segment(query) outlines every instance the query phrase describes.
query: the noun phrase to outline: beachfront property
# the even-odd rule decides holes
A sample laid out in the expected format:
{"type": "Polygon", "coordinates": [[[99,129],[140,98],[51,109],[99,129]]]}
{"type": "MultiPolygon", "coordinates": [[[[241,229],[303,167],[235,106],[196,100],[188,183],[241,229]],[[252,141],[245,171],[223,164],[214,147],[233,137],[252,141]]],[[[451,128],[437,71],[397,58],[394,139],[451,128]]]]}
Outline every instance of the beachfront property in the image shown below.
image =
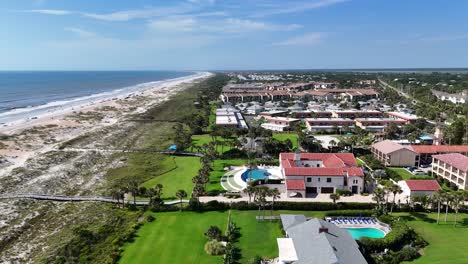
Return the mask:
{"type": "Polygon", "coordinates": [[[334,129],[342,129],[347,126],[350,129],[354,129],[355,120],[344,118],[307,118],[305,119],[304,119],[307,129],[312,132],[324,131],[333,132],[334,129]]]}
{"type": "Polygon", "coordinates": [[[357,164],[353,153],[282,153],[279,155],[280,165],[280,169],[283,173],[286,184],[287,197],[304,197],[320,193],[335,193],[337,189],[348,190],[353,193],[359,194],[363,191],[364,183],[364,174],[361,168],[357,164]]]}
{"type": "Polygon", "coordinates": [[[285,238],[277,238],[279,256],[276,263],[281,264],[326,264],[339,263],[362,264],[367,263],[360,251],[359,246],[348,231],[326,221],[317,218],[313,218],[309,220],[303,215],[282,214],[280,217],[282,226],[286,236],[285,238]]]}
{"type": "Polygon", "coordinates": [[[460,189],[464,190],[468,190],[468,157],[458,153],[448,153],[450,154],[433,155],[432,168],[431,170],[434,176],[442,178],[456,185],[460,189]]]}
{"type": "Polygon", "coordinates": [[[384,132],[385,129],[392,123],[398,126],[399,127],[407,123],[408,122],[402,119],[384,118],[356,118],[355,121],[356,126],[370,132],[384,132]]]}
{"type": "Polygon", "coordinates": [[[276,131],[286,131],[291,125],[300,123],[301,121],[300,119],[283,117],[265,117],[264,119],[268,122],[266,123],[261,124],[261,128],[262,127],[269,130],[276,131]]]}
{"type": "Polygon", "coordinates": [[[432,156],[437,154],[458,153],[467,156],[468,154],[468,145],[403,145],[390,140],[385,140],[373,144],[371,147],[371,151],[374,157],[380,161],[385,166],[398,167],[417,166],[429,164],[432,162],[432,156]]]}
{"type": "Polygon", "coordinates": [[[222,127],[233,128],[248,128],[248,126],[241,113],[237,110],[233,108],[227,107],[223,107],[225,108],[216,109],[216,118],[215,122],[216,126],[222,127]]]}
{"type": "Polygon", "coordinates": [[[401,188],[403,192],[403,196],[407,199],[409,199],[414,196],[417,195],[421,195],[432,196],[433,193],[441,189],[441,188],[437,181],[435,180],[401,180],[403,181],[398,181],[398,184],[401,188]]]}

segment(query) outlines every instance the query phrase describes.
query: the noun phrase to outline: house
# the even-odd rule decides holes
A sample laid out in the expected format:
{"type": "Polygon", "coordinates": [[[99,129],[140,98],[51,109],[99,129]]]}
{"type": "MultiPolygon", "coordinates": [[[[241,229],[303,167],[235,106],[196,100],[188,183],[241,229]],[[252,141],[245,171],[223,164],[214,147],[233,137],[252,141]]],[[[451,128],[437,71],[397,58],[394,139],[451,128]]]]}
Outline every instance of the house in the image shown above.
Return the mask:
{"type": "Polygon", "coordinates": [[[438,98],[440,100],[446,101],[450,101],[455,104],[463,104],[468,102],[468,95],[465,91],[461,93],[456,94],[452,94],[440,91],[432,90],[431,89],[432,94],[438,98]]]}
{"type": "Polygon", "coordinates": [[[319,193],[334,193],[337,189],[348,190],[353,193],[359,194],[363,191],[364,183],[364,174],[361,168],[357,164],[353,153],[280,153],[279,157],[280,161],[280,169],[285,179],[287,193],[288,197],[304,197],[319,193]]]}
{"type": "Polygon", "coordinates": [[[334,110],[336,111],[332,111],[332,117],[337,118],[352,118],[350,119],[359,118],[376,118],[383,117],[383,113],[379,111],[375,110],[334,110]]]}
{"type": "Polygon", "coordinates": [[[398,184],[401,188],[403,192],[403,194],[406,198],[410,198],[414,196],[415,195],[425,195],[430,196],[441,188],[437,181],[435,180],[402,180],[404,181],[399,181],[398,184]]]}
{"type": "Polygon", "coordinates": [[[355,121],[351,119],[341,118],[306,118],[305,121],[306,126],[308,130],[312,132],[323,131],[327,131],[331,132],[335,129],[342,129],[346,127],[346,126],[350,129],[354,129],[354,125],[355,121]]]}
{"type": "Polygon", "coordinates": [[[295,124],[300,123],[301,120],[299,119],[283,117],[265,117],[266,123],[261,124],[261,128],[262,127],[269,130],[278,131],[284,131],[288,129],[291,125],[295,124]]]}
{"type": "Polygon", "coordinates": [[[358,245],[348,231],[318,218],[307,220],[304,215],[298,215],[283,214],[279,216],[287,238],[278,238],[277,241],[279,253],[278,264],[335,264],[339,263],[354,264],[365,264],[367,263],[360,251],[358,245]]]}
{"type": "Polygon", "coordinates": [[[442,178],[456,185],[459,189],[468,190],[468,157],[458,153],[451,153],[447,154],[433,155],[432,158],[432,172],[434,176],[442,178]]]}
{"type": "Polygon", "coordinates": [[[403,145],[393,141],[387,140],[375,143],[370,147],[374,157],[380,161],[385,166],[395,166],[399,167],[414,166],[418,166],[432,163],[432,155],[451,153],[458,153],[468,156],[468,145],[403,145]]]}
{"type": "Polygon", "coordinates": [[[385,140],[373,144],[371,147],[371,151],[374,157],[378,160],[385,166],[392,166],[401,167],[414,166],[417,160],[416,161],[417,154],[412,150],[410,146],[402,145],[393,141],[389,140],[385,140]]]}

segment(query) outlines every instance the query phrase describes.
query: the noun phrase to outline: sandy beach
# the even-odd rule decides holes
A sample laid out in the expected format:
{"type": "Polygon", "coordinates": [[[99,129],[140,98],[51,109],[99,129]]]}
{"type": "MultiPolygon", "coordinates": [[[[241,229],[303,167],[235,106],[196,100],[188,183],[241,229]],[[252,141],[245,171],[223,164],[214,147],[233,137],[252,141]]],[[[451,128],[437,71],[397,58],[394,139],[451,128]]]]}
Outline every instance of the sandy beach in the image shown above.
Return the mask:
{"type": "Polygon", "coordinates": [[[79,136],[84,133],[99,129],[106,126],[110,126],[115,124],[132,114],[143,113],[149,108],[165,100],[182,89],[186,84],[203,79],[213,74],[206,72],[201,72],[180,78],[159,81],[142,86],[140,90],[122,91],[117,95],[110,95],[104,98],[85,100],[77,104],[66,105],[31,118],[24,118],[0,125],[0,135],[3,135],[0,146],[0,178],[13,169],[22,165],[30,158],[38,154],[53,150],[62,142],[79,136]]]}

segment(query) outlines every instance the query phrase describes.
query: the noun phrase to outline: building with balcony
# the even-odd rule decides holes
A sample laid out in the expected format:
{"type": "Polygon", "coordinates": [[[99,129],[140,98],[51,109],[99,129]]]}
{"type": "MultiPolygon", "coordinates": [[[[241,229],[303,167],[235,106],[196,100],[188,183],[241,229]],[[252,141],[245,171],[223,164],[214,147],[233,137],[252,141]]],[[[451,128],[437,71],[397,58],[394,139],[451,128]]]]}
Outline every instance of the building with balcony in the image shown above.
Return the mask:
{"type": "Polygon", "coordinates": [[[280,161],[280,168],[286,181],[286,188],[288,197],[305,197],[319,193],[334,193],[337,189],[348,190],[353,193],[359,194],[363,191],[364,183],[364,174],[361,168],[357,164],[353,153],[281,153],[279,157],[280,161]]]}
{"type": "Polygon", "coordinates": [[[340,130],[346,127],[350,129],[354,129],[354,125],[355,121],[351,119],[339,118],[306,118],[308,119],[304,119],[307,129],[312,132],[325,131],[333,132],[334,129],[340,129],[340,130]]]}
{"type": "Polygon", "coordinates": [[[442,178],[447,180],[453,184],[455,184],[459,189],[468,190],[468,157],[458,153],[449,153],[451,154],[432,155],[432,172],[434,176],[442,178]]]}
{"type": "Polygon", "coordinates": [[[356,126],[357,126],[367,131],[372,132],[383,132],[388,125],[392,123],[398,126],[400,126],[404,125],[407,121],[401,119],[385,118],[356,118],[355,120],[356,126]]]}
{"type": "Polygon", "coordinates": [[[282,117],[265,117],[264,119],[268,122],[266,123],[261,124],[261,128],[262,127],[269,130],[278,131],[284,131],[288,129],[291,125],[295,124],[300,123],[301,119],[282,117]]]}

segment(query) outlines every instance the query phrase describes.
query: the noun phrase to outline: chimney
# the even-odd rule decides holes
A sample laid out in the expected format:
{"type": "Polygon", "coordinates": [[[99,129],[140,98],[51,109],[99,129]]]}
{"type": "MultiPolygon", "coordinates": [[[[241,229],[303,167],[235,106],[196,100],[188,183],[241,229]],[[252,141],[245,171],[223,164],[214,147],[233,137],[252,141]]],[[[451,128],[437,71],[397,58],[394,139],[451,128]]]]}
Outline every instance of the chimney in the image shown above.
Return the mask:
{"type": "Polygon", "coordinates": [[[299,160],[300,162],[300,152],[298,151],[297,150],[294,154],[294,161],[298,162],[299,160]]]}
{"type": "Polygon", "coordinates": [[[320,227],[319,229],[319,233],[324,233],[322,232],[328,233],[328,228],[324,227],[320,227]]]}

